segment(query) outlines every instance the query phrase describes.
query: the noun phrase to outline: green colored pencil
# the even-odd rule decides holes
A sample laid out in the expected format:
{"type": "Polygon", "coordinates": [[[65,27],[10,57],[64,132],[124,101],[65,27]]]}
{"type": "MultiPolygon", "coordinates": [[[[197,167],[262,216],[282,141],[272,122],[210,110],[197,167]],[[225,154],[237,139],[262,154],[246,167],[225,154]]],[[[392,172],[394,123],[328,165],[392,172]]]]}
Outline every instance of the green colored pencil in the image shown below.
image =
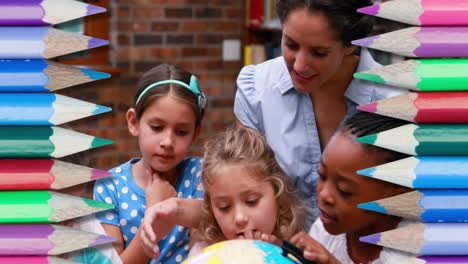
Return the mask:
{"type": "Polygon", "coordinates": [[[0,158],[58,158],[82,151],[112,143],[111,140],[104,139],[53,126],[2,126],[0,130],[0,158]]]}
{"type": "Polygon", "coordinates": [[[468,90],[468,59],[414,59],[377,68],[372,70],[357,73],[353,74],[355,78],[381,83],[387,84],[417,91],[453,91],[468,90]]]}
{"type": "Polygon", "coordinates": [[[2,191],[0,194],[0,223],[55,223],[114,208],[113,205],[88,199],[50,191],[2,191]]]}
{"type": "Polygon", "coordinates": [[[399,152],[405,153],[410,155],[431,156],[468,156],[468,124],[441,124],[437,125],[431,124],[408,124],[396,128],[384,131],[379,133],[357,138],[358,142],[377,146],[399,152]]]}

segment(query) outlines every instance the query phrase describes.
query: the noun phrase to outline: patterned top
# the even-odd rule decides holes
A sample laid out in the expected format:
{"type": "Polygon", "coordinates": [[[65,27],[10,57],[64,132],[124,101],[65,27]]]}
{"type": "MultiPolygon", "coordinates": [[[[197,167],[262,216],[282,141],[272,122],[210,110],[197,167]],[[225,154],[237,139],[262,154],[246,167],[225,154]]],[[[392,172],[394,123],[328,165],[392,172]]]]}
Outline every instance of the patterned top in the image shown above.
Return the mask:
{"type": "MultiPolygon", "coordinates": [[[[111,170],[112,174],[111,176],[97,181],[94,190],[94,195],[96,200],[114,204],[114,209],[98,213],[96,216],[101,223],[120,226],[126,248],[130,243],[134,237],[143,219],[146,208],[146,201],[145,192],[141,187],[137,185],[132,174],[131,166],[140,159],[133,159],[111,170]]],[[[150,263],[180,263],[188,256],[189,242],[189,229],[181,226],[176,226],[164,239],[159,242],[160,252],[160,258],[151,260],[150,263]]],[[[200,183],[201,167],[201,158],[186,158],[177,166],[180,173],[175,189],[178,193],[178,197],[187,198],[203,198],[203,190],[200,183]]]]}
{"type": "MultiPolygon", "coordinates": [[[[319,217],[316,221],[309,232],[309,235],[320,243],[333,255],[343,264],[354,264],[354,263],[348,254],[346,234],[334,235],[329,234],[325,229],[322,222],[319,217]]],[[[368,264],[384,264],[407,263],[420,263],[416,258],[416,256],[411,254],[389,248],[383,247],[380,253],[379,258],[368,264]]],[[[399,223],[399,227],[407,225],[412,222],[405,220],[399,223]]]]}
{"type": "MultiPolygon", "coordinates": [[[[321,155],[321,147],[312,102],[309,95],[300,92],[294,89],[292,81],[283,57],[279,57],[260,64],[247,66],[242,69],[237,80],[238,89],[236,93],[234,108],[235,115],[240,122],[246,126],[254,128],[265,134],[267,140],[274,152],[278,162],[288,175],[292,183],[304,198],[307,210],[306,227],[309,228],[318,215],[315,190],[318,177],[318,167],[321,155]]],[[[380,84],[353,79],[344,94],[348,108],[348,115],[354,112],[356,105],[367,103],[400,94],[407,91],[380,84]]],[[[360,60],[357,71],[369,70],[381,66],[371,56],[366,49],[362,49],[360,60]]]]}

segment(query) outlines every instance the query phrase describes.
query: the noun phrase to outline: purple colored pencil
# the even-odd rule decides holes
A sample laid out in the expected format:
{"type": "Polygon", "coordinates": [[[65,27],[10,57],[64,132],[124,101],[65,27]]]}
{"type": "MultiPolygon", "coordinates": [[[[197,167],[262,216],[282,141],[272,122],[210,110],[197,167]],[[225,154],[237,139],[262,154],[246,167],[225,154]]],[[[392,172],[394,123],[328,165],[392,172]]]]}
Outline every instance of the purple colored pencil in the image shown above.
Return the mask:
{"type": "Polygon", "coordinates": [[[42,224],[2,224],[0,227],[0,255],[56,255],[90,247],[112,242],[113,238],[103,235],[87,232],[69,227],[60,225],[42,224]]]}
{"type": "Polygon", "coordinates": [[[352,41],[352,44],[376,49],[397,54],[408,57],[418,57],[422,58],[437,57],[468,57],[468,27],[411,27],[403,29],[379,35],[352,41]]]}
{"type": "Polygon", "coordinates": [[[426,262],[424,263],[433,264],[460,264],[464,263],[464,264],[468,263],[468,256],[423,256],[425,257],[420,257],[418,258],[426,262]]]}
{"type": "Polygon", "coordinates": [[[108,41],[100,39],[72,33],[50,27],[0,27],[0,58],[5,59],[46,59],[93,48],[108,44],[108,41]]]}
{"type": "Polygon", "coordinates": [[[46,25],[53,25],[65,22],[71,20],[99,13],[106,12],[105,8],[100,7],[73,0],[12,0],[10,1],[4,0],[0,2],[0,26],[7,26],[46,25]]]}

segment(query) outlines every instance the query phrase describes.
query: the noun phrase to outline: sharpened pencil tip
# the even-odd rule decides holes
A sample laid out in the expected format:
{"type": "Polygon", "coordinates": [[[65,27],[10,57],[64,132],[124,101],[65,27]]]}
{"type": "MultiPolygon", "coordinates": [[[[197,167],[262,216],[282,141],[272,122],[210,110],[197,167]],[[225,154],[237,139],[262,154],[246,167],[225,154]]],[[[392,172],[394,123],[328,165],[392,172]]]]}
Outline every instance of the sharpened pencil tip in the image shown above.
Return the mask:
{"type": "Polygon", "coordinates": [[[97,115],[103,113],[112,111],[113,110],[109,107],[104,106],[100,105],[96,105],[96,109],[93,111],[93,115],[97,115]]]}
{"type": "Polygon", "coordinates": [[[379,36],[371,36],[373,37],[369,37],[356,40],[352,41],[351,43],[354,45],[365,47],[369,47],[378,37],[379,36]]]}
{"type": "Polygon", "coordinates": [[[97,80],[104,79],[111,77],[111,74],[103,72],[100,72],[88,69],[82,68],[81,71],[86,75],[93,80],[97,80]]]}
{"type": "Polygon", "coordinates": [[[376,202],[374,201],[375,202],[370,202],[358,204],[358,208],[366,210],[371,211],[382,213],[387,213],[387,210],[376,202]]]}
{"type": "Polygon", "coordinates": [[[357,174],[369,177],[373,177],[373,174],[375,171],[376,170],[375,167],[371,167],[373,168],[369,168],[360,170],[357,171],[357,174]]]}
{"type": "Polygon", "coordinates": [[[364,242],[372,244],[378,244],[380,241],[380,234],[371,234],[373,235],[363,236],[365,237],[360,237],[359,241],[364,242]]]}
{"type": "Polygon", "coordinates": [[[90,15],[106,12],[106,9],[105,8],[93,5],[88,5],[87,8],[87,13],[88,17],[90,15]]]}
{"type": "Polygon", "coordinates": [[[104,45],[108,45],[110,43],[106,40],[105,40],[97,38],[90,38],[88,42],[88,49],[90,49],[102,46],[104,45]]]}
{"type": "Polygon", "coordinates": [[[112,173],[107,171],[95,169],[92,169],[91,174],[91,180],[96,180],[98,179],[107,177],[111,175],[112,173]]]}
{"type": "Polygon", "coordinates": [[[368,112],[373,113],[377,112],[377,102],[372,102],[372,103],[361,105],[360,104],[357,108],[358,110],[368,112]]]}
{"type": "Polygon", "coordinates": [[[361,137],[356,138],[356,142],[357,141],[361,143],[373,145],[377,139],[377,134],[373,134],[369,135],[361,137]]]}
{"type": "Polygon", "coordinates": [[[381,77],[378,75],[369,73],[361,72],[360,73],[356,73],[352,76],[355,78],[370,81],[380,83],[385,83],[385,80],[381,77]]]}
{"type": "Polygon", "coordinates": [[[379,7],[381,7],[377,4],[373,5],[357,9],[357,13],[358,12],[370,15],[375,16],[377,15],[379,11],[379,7]]]}
{"type": "Polygon", "coordinates": [[[114,207],[114,205],[112,204],[107,203],[94,200],[85,198],[80,198],[89,206],[95,208],[102,209],[102,211],[115,208],[114,207]]]}
{"type": "Polygon", "coordinates": [[[96,138],[98,137],[94,138],[92,143],[91,146],[93,148],[100,147],[106,145],[112,144],[113,143],[112,140],[105,139],[101,138],[96,138]]]}
{"type": "Polygon", "coordinates": [[[91,247],[100,245],[108,243],[115,241],[116,240],[112,237],[110,237],[103,235],[102,235],[98,237],[94,242],[89,245],[91,247]]]}

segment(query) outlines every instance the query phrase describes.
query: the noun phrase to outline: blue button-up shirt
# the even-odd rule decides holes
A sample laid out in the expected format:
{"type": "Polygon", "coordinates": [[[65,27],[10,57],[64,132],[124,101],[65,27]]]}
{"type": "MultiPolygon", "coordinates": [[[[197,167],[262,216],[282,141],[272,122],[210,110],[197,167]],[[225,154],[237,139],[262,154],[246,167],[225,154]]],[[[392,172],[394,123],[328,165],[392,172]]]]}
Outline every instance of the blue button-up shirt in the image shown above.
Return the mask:
{"type": "MultiPolygon", "coordinates": [[[[318,167],[321,155],[321,149],[312,102],[308,94],[298,92],[294,87],[283,57],[279,57],[260,64],[247,66],[242,69],[237,80],[238,89],[236,93],[234,108],[235,115],[242,124],[256,129],[264,133],[269,144],[275,152],[276,159],[288,175],[292,183],[304,198],[307,209],[306,226],[307,231],[319,214],[316,202],[316,184],[318,177],[318,167]]],[[[345,97],[348,108],[348,115],[355,111],[356,106],[362,104],[403,93],[403,90],[375,83],[354,79],[348,87],[345,93],[345,97]]],[[[361,53],[360,60],[357,71],[364,71],[381,66],[372,57],[367,50],[363,49],[361,53]]]]}

